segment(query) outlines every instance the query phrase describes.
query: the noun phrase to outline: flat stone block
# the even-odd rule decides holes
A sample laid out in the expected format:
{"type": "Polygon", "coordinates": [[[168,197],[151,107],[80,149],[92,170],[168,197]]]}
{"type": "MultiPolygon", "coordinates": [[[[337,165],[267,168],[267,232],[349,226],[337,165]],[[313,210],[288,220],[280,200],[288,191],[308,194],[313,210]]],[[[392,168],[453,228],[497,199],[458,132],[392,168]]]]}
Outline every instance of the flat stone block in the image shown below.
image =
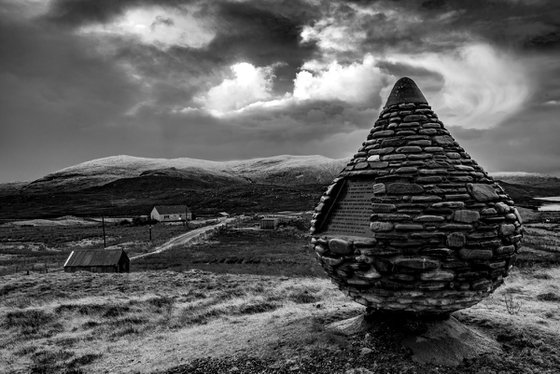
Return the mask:
{"type": "Polygon", "coordinates": [[[381,183],[375,183],[372,188],[374,194],[382,194],[386,193],[386,188],[385,184],[381,183]]]}
{"type": "Polygon", "coordinates": [[[422,186],[417,184],[409,183],[394,183],[386,185],[387,193],[394,194],[415,194],[422,193],[424,190],[422,186]]]}
{"type": "Polygon", "coordinates": [[[390,231],[393,229],[393,225],[391,222],[387,222],[375,221],[370,223],[370,229],[375,232],[385,232],[390,231]]]}
{"type": "Polygon", "coordinates": [[[516,229],[515,225],[511,224],[502,224],[500,227],[500,231],[501,235],[505,236],[509,236],[514,234],[516,230],[516,229]]]}
{"type": "Polygon", "coordinates": [[[452,208],[450,209],[463,208],[465,205],[465,203],[461,201],[447,201],[445,202],[441,202],[432,204],[431,207],[436,208],[452,208]]]}
{"type": "Polygon", "coordinates": [[[395,230],[402,231],[419,231],[424,229],[423,225],[419,224],[406,224],[398,223],[400,224],[395,224],[395,230]]]}
{"type": "Polygon", "coordinates": [[[421,177],[417,177],[416,180],[417,183],[439,183],[443,181],[443,178],[440,176],[425,176],[421,177]]]}
{"type": "Polygon", "coordinates": [[[429,272],[423,273],[421,274],[420,279],[424,281],[450,281],[454,279],[455,275],[453,272],[449,271],[438,270],[438,271],[429,272]]]}
{"type": "Polygon", "coordinates": [[[385,137],[394,135],[395,132],[392,130],[382,130],[374,133],[372,135],[373,138],[385,137]]]}
{"type": "Polygon", "coordinates": [[[442,145],[449,145],[455,143],[454,139],[451,136],[447,135],[443,135],[439,136],[435,136],[434,139],[435,142],[442,145]]]}
{"type": "Polygon", "coordinates": [[[478,201],[484,202],[493,201],[499,199],[499,197],[492,185],[484,184],[475,184],[471,183],[467,185],[467,190],[471,196],[478,201]]]}
{"type": "Polygon", "coordinates": [[[330,251],[336,254],[344,255],[348,254],[353,253],[352,243],[342,239],[336,238],[334,239],[329,240],[328,244],[329,248],[330,251]]]}
{"type": "Polygon", "coordinates": [[[414,258],[398,258],[393,260],[393,264],[399,267],[401,267],[416,270],[430,270],[435,269],[439,266],[439,262],[425,257],[418,257],[414,258]]]}
{"type": "Polygon", "coordinates": [[[484,250],[480,249],[473,250],[464,248],[459,251],[459,253],[460,257],[466,260],[488,260],[492,258],[493,254],[492,250],[484,250]]]}
{"type": "Polygon", "coordinates": [[[389,154],[387,155],[383,155],[382,158],[383,161],[397,161],[404,160],[408,157],[406,155],[402,154],[389,154]]]}
{"type": "Polygon", "coordinates": [[[414,218],[414,221],[417,222],[441,222],[445,220],[445,218],[441,216],[437,215],[421,215],[419,216],[414,218]]]}
{"type": "Polygon", "coordinates": [[[396,149],[396,152],[399,153],[420,153],[422,152],[422,148],[418,146],[404,146],[396,149]]]}
{"type": "Polygon", "coordinates": [[[456,210],[454,214],[454,220],[458,222],[467,223],[471,223],[479,220],[480,216],[480,215],[477,211],[469,210],[456,210]]]}
{"type": "Polygon", "coordinates": [[[447,245],[452,248],[461,248],[465,245],[466,241],[465,235],[461,233],[452,233],[447,236],[447,245]]]}
{"type": "Polygon", "coordinates": [[[417,114],[411,114],[413,115],[408,115],[403,118],[403,121],[406,122],[425,121],[427,120],[427,117],[425,115],[417,114]]]}
{"type": "Polygon", "coordinates": [[[515,246],[511,245],[507,245],[509,246],[502,246],[494,249],[496,255],[509,255],[515,252],[515,246]]]}
{"type": "Polygon", "coordinates": [[[394,204],[372,203],[372,208],[373,212],[387,213],[392,212],[396,210],[396,205],[394,204]]]}
{"type": "Polygon", "coordinates": [[[378,169],[385,168],[390,164],[386,161],[376,161],[372,162],[368,162],[369,167],[373,169],[378,169]]]}
{"type": "Polygon", "coordinates": [[[440,201],[442,200],[442,198],[436,195],[422,195],[418,196],[412,196],[410,201],[415,202],[430,203],[440,201]]]}

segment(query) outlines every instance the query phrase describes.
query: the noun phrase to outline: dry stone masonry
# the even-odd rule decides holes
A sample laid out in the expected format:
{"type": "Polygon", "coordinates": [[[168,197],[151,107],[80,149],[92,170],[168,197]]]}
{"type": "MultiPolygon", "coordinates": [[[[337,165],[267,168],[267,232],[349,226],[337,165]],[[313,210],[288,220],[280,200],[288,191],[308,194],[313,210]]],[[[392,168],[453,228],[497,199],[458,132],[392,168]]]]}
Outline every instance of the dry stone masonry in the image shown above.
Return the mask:
{"type": "Polygon", "coordinates": [[[334,282],[357,302],[377,310],[432,314],[447,313],[474,305],[501,285],[512,265],[522,237],[521,219],[509,196],[458,144],[439,120],[414,82],[408,78],[402,78],[396,83],[380,116],[363,145],[322,196],[313,216],[311,232],[314,248],[323,267],[334,282]]]}

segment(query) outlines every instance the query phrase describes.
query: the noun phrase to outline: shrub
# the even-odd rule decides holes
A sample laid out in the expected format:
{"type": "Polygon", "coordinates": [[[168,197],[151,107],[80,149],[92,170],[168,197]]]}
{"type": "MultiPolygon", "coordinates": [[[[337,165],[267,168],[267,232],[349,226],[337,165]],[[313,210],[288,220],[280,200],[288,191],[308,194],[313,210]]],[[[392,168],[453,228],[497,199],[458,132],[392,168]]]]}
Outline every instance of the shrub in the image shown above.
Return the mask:
{"type": "Polygon", "coordinates": [[[273,310],[277,309],[279,306],[276,304],[264,301],[258,302],[250,302],[242,304],[231,314],[245,315],[243,314],[253,314],[262,313],[273,310]]]}
{"type": "Polygon", "coordinates": [[[319,301],[320,299],[315,296],[311,294],[306,290],[303,291],[297,292],[296,292],[289,295],[289,299],[294,302],[298,304],[302,304],[313,303],[319,301]]]}
{"type": "Polygon", "coordinates": [[[7,313],[3,323],[2,322],[2,327],[9,329],[10,328],[16,328],[20,329],[21,333],[26,335],[35,334],[42,328],[51,324],[54,320],[54,316],[39,309],[31,309],[27,310],[18,310],[7,313]]]}
{"type": "Polygon", "coordinates": [[[550,292],[546,293],[537,295],[537,300],[542,301],[556,302],[560,302],[560,295],[558,295],[552,292],[550,292]]]}
{"type": "Polygon", "coordinates": [[[521,302],[515,300],[514,296],[512,292],[507,292],[504,296],[504,301],[506,308],[507,312],[511,315],[517,315],[519,312],[521,308],[521,302]]]}

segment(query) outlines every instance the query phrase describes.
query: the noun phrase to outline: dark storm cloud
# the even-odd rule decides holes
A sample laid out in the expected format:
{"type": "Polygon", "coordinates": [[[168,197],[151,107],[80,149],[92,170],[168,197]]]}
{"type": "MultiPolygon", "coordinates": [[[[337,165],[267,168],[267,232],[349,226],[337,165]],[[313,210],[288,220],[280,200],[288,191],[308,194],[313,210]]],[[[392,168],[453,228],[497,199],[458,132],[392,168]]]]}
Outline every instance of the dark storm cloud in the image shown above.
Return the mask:
{"type": "Polygon", "coordinates": [[[155,112],[147,107],[142,109],[133,117],[127,119],[128,125],[143,133],[152,132],[149,142],[153,145],[161,144],[161,149],[152,148],[150,156],[161,156],[162,153],[168,157],[178,157],[185,156],[219,160],[237,158],[245,158],[283,154],[322,154],[333,157],[345,157],[349,155],[344,142],[330,144],[328,140],[334,136],[346,137],[350,132],[363,131],[357,144],[355,140],[351,145],[351,152],[355,151],[364,139],[371,124],[371,119],[377,115],[377,111],[370,109],[358,109],[344,102],[320,101],[310,101],[267,111],[246,112],[224,118],[214,117],[200,110],[182,113],[155,112]],[[148,125],[152,123],[166,123],[155,131],[148,125]]]}
{"type": "MultiPolygon", "coordinates": [[[[275,74],[277,78],[274,83],[274,91],[282,93],[292,89],[295,75],[305,60],[311,58],[316,51],[315,43],[301,43],[300,34],[303,26],[320,16],[319,10],[303,1],[260,1],[238,2],[218,1],[214,2],[165,0],[124,0],[120,1],[104,0],[60,0],[54,2],[46,18],[53,23],[74,27],[95,23],[108,23],[124,13],[128,9],[145,5],[156,5],[170,7],[186,13],[185,5],[195,4],[199,7],[198,14],[210,18],[216,35],[209,45],[201,49],[186,48],[177,46],[161,54],[156,61],[168,64],[164,59],[180,60],[202,66],[207,64],[227,66],[237,62],[249,62],[257,66],[277,64],[275,74]]],[[[130,40],[125,40],[122,44],[123,50],[140,49],[134,46],[130,49],[130,40]]]]}
{"type": "MultiPolygon", "coordinates": [[[[37,4],[10,2],[0,9],[0,167],[3,181],[39,177],[46,172],[98,157],[120,154],[154,157],[197,157],[211,159],[245,158],[281,154],[321,154],[333,157],[349,157],[364,140],[382,102],[380,94],[397,76],[412,76],[429,99],[448,88],[450,74],[461,74],[461,53],[467,45],[488,45],[486,57],[500,59],[492,68],[506,67],[507,55],[523,66],[532,87],[514,86],[531,91],[526,100],[501,123],[490,129],[465,129],[445,123],[465,148],[483,165],[492,170],[516,170],[558,172],[560,133],[556,119],[560,114],[559,5],[552,1],[493,0],[363,1],[294,1],[64,0],[54,0],[47,9],[27,17],[23,9],[37,4]],[[273,90],[263,100],[281,101],[282,105],[255,104],[241,111],[213,115],[201,108],[209,90],[232,78],[231,64],[246,62],[273,70],[273,90]],[[152,32],[178,26],[183,14],[201,21],[214,37],[199,47],[179,43],[157,44],[132,33],[106,32],[130,11],[156,9],[147,25],[152,32]],[[311,99],[302,99],[293,93],[294,80],[305,64],[316,59],[318,67],[315,72],[309,63],[311,99]],[[343,102],[337,92],[366,81],[375,89],[355,88],[368,99],[343,102]],[[420,68],[414,58],[422,54],[444,58],[420,68]],[[97,26],[108,26],[103,32],[83,32],[97,26]],[[452,70],[438,71],[447,62],[455,63],[452,70]],[[375,63],[365,65],[365,54],[373,55],[375,63]],[[327,71],[332,61],[337,61],[336,69],[327,71]],[[313,31],[305,42],[301,35],[313,31]]],[[[476,105],[493,93],[504,94],[502,80],[497,80],[480,96],[477,87],[466,94],[476,105]]],[[[450,108],[433,108],[441,112],[450,108]]]]}
{"type": "Polygon", "coordinates": [[[382,60],[375,65],[382,70],[385,74],[391,75],[396,77],[411,76],[415,77],[415,82],[422,87],[423,91],[430,92],[438,92],[442,87],[444,83],[444,77],[439,73],[435,71],[420,67],[410,65],[410,64],[401,63],[386,61],[382,60]]]}
{"type": "Polygon", "coordinates": [[[177,6],[191,3],[194,1],[168,0],[74,0],[54,0],[49,11],[44,18],[55,23],[72,27],[93,23],[105,23],[122,14],[127,9],[144,5],[156,5],[177,6]]]}
{"type": "Polygon", "coordinates": [[[348,59],[355,58],[355,55],[368,51],[382,52],[390,49],[410,52],[431,51],[443,51],[455,48],[468,41],[479,40],[488,42],[502,47],[522,50],[526,48],[553,48],[557,45],[560,22],[560,3],[553,1],[473,0],[469,1],[453,0],[432,0],[421,2],[413,0],[392,1],[388,0],[360,1],[333,2],[327,15],[336,19],[333,23],[343,23],[350,24],[357,30],[364,31],[367,35],[360,50],[349,54],[348,59]],[[375,11],[356,17],[360,9],[374,9],[375,11]]]}
{"type": "Polygon", "coordinates": [[[496,0],[491,1],[483,0],[466,1],[454,0],[431,0],[423,3],[417,8],[417,2],[408,1],[404,3],[413,8],[425,19],[429,22],[435,20],[450,31],[460,31],[502,46],[521,48],[531,44],[532,40],[540,40],[544,37],[545,39],[559,30],[560,4],[554,1],[530,1],[496,0]]]}
{"type": "Polygon", "coordinates": [[[77,155],[88,149],[102,148],[104,143],[101,138],[98,143],[88,135],[92,127],[103,128],[114,125],[119,121],[119,116],[138,100],[139,87],[129,81],[123,71],[109,61],[93,53],[79,38],[60,30],[33,23],[24,23],[3,17],[0,21],[0,88],[0,170],[15,179],[27,179],[29,175],[40,176],[45,170],[63,166],[68,163],[68,154],[77,155]]]}
{"type": "Polygon", "coordinates": [[[284,65],[275,72],[278,78],[276,90],[285,92],[292,89],[291,83],[295,77],[296,73],[306,59],[311,58],[315,51],[315,45],[311,43],[305,44],[300,43],[300,35],[303,25],[311,14],[303,12],[293,19],[265,8],[256,7],[251,3],[223,3],[216,14],[218,25],[218,34],[206,49],[210,53],[218,53],[225,59],[229,61],[246,61],[258,66],[265,66],[280,62],[284,65]]]}

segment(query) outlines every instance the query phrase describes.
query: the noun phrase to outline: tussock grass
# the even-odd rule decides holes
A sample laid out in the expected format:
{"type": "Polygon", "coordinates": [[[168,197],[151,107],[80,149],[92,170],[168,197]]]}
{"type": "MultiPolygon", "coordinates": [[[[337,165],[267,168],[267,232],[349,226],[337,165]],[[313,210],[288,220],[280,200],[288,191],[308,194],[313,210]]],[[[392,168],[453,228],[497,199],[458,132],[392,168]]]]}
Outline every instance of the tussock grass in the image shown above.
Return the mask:
{"type": "Polygon", "coordinates": [[[537,295],[537,300],[542,301],[556,302],[560,302],[560,295],[556,293],[552,292],[549,292],[545,293],[537,295]]]}
{"type": "MultiPolygon", "coordinates": [[[[62,273],[24,277],[8,276],[1,278],[8,292],[0,300],[0,363],[11,371],[32,372],[149,372],[168,368],[183,359],[249,354],[261,357],[271,356],[280,363],[297,355],[307,355],[318,350],[336,353],[350,348],[347,338],[325,329],[326,324],[357,315],[364,309],[348,299],[327,280],[322,278],[218,274],[199,271],[190,271],[185,273],[161,272],[118,274],[62,273]],[[15,307],[24,298],[32,301],[24,308],[15,307]],[[60,297],[55,297],[55,290],[66,290],[60,297]]],[[[512,352],[525,349],[541,356],[557,340],[560,329],[560,311],[557,300],[560,268],[530,268],[516,269],[495,294],[474,307],[459,313],[463,321],[502,335],[504,345],[509,344],[512,352]],[[522,306],[517,314],[508,314],[503,295],[510,295],[522,306]],[[534,347],[523,339],[534,341],[536,335],[543,343],[534,347]]]]}

